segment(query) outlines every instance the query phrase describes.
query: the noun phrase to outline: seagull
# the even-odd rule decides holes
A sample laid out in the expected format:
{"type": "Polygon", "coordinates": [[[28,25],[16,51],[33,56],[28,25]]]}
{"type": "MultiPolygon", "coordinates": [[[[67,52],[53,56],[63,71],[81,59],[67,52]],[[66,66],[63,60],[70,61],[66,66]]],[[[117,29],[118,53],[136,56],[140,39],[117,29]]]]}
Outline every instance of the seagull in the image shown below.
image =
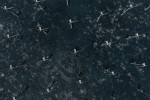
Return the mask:
{"type": "Polygon", "coordinates": [[[72,21],[72,19],[69,19],[69,23],[71,30],[73,26],[71,25],[74,23],[78,21],[72,21]]]}
{"type": "Polygon", "coordinates": [[[35,0],[36,3],[43,2],[45,0],[35,0]]]}
{"type": "Polygon", "coordinates": [[[37,25],[38,29],[36,29],[40,32],[43,32],[46,36],[49,31],[49,28],[42,28],[40,24],[38,23],[37,25]]]}
{"type": "Polygon", "coordinates": [[[7,8],[6,4],[4,7],[0,7],[3,9],[7,11],[11,9],[13,9],[13,7],[11,7],[7,8]]]}
{"type": "Polygon", "coordinates": [[[70,1],[71,0],[66,0],[67,6],[69,5],[70,1]]]}

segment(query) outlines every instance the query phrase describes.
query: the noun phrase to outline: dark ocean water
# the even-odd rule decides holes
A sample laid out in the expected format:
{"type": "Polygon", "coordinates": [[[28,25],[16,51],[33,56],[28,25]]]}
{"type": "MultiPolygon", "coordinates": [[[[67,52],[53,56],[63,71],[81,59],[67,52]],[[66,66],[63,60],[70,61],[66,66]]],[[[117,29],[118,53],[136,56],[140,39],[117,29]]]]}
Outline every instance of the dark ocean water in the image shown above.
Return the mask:
{"type": "Polygon", "coordinates": [[[38,0],[39,2],[32,0],[0,0],[0,79],[0,100],[150,100],[150,22],[150,0],[70,0],[68,6],[66,0],[38,0]],[[70,18],[72,22],[69,22],[70,18]]]}

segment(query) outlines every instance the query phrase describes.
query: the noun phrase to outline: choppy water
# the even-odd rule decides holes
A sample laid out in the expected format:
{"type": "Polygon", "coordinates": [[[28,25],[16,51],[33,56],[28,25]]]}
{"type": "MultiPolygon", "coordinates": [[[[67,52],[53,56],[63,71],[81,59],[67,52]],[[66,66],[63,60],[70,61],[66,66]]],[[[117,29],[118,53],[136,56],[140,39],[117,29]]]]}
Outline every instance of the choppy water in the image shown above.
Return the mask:
{"type": "Polygon", "coordinates": [[[1,0],[0,3],[0,78],[0,100],[13,100],[13,97],[18,100],[149,100],[150,98],[150,74],[150,66],[149,62],[150,58],[150,22],[150,1],[148,0],[80,0],[70,0],[68,7],[65,0],[47,0],[37,3],[33,0],[1,0]],[[69,19],[76,21],[69,25],[69,19]],[[70,25],[72,25],[72,30],[70,26],[70,25]]]}

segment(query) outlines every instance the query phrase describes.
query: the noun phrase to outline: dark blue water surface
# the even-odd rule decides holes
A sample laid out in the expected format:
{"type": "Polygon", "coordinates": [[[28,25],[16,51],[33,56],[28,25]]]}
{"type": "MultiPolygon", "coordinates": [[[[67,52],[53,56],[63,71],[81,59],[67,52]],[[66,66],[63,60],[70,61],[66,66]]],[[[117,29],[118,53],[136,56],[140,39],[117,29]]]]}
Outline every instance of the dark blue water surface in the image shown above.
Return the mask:
{"type": "Polygon", "coordinates": [[[41,2],[36,2],[36,0],[0,0],[0,76],[0,100],[150,100],[150,0],[70,0],[68,6],[66,0],[37,0],[41,2]],[[73,22],[69,22],[70,18],[73,22]]]}

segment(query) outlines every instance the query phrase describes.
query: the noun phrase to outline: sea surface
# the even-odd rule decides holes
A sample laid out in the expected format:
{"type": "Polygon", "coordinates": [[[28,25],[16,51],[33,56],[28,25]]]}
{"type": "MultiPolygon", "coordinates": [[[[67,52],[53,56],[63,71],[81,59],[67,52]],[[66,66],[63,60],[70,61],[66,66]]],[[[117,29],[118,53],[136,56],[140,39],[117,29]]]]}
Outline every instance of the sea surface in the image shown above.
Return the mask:
{"type": "Polygon", "coordinates": [[[55,0],[0,0],[0,100],[150,100],[150,0],[67,0],[55,0]]]}

